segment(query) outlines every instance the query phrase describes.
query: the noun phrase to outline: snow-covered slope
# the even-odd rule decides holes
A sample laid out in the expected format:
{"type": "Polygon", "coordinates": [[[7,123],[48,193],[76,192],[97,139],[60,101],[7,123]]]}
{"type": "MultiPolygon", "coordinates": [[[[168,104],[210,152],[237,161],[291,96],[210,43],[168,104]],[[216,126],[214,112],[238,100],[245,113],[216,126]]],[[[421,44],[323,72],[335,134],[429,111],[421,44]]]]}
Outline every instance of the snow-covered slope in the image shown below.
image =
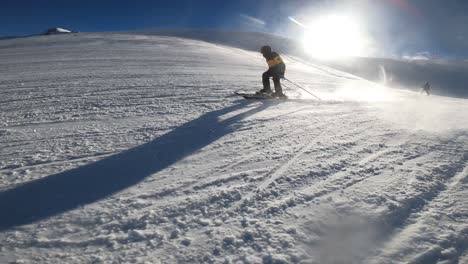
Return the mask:
{"type": "Polygon", "coordinates": [[[267,43],[282,54],[287,54],[302,58],[303,61],[317,65],[326,65],[387,86],[390,87],[415,91],[420,91],[426,81],[430,82],[432,93],[438,95],[463,98],[468,98],[468,76],[466,73],[468,70],[468,63],[465,61],[435,60],[430,59],[422,60],[374,58],[356,57],[343,60],[329,61],[320,61],[310,56],[306,53],[302,44],[293,40],[263,33],[210,30],[182,30],[146,30],[132,33],[138,34],[181,37],[217,43],[252,51],[258,51],[261,46],[267,43]]]}
{"type": "Polygon", "coordinates": [[[328,62],[329,66],[351,73],[376,82],[383,83],[388,86],[416,91],[420,91],[427,80],[431,85],[431,90],[433,94],[453,97],[468,98],[468,75],[466,74],[468,70],[468,63],[463,61],[431,60],[409,60],[405,59],[401,60],[393,59],[371,58],[353,58],[342,61],[328,62]]]}
{"type": "Polygon", "coordinates": [[[406,91],[385,88],[349,74],[286,54],[287,76],[324,99],[319,101],[286,87],[290,101],[248,101],[231,95],[234,90],[254,91],[260,89],[260,76],[266,64],[257,52],[182,37],[116,33],[112,34],[84,34],[0,40],[0,212],[0,262],[39,263],[406,263],[465,263],[468,259],[468,168],[468,107],[467,100],[435,96],[429,97],[406,91]]]}

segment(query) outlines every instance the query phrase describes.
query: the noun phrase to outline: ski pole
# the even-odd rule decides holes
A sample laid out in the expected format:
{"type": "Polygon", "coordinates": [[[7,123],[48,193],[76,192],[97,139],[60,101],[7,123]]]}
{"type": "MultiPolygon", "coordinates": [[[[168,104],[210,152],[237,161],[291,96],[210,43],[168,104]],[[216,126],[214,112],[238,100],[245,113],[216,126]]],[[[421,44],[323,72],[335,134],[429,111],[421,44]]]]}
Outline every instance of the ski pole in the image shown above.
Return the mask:
{"type": "Polygon", "coordinates": [[[293,89],[289,86],[288,86],[283,83],[281,85],[289,90],[294,92],[298,94],[300,94],[300,92],[295,89],[293,89]]]}
{"type": "Polygon", "coordinates": [[[306,92],[320,100],[322,99],[320,98],[307,90],[306,89],[291,81],[285,77],[283,78],[288,81],[290,83],[298,87],[306,92]]]}

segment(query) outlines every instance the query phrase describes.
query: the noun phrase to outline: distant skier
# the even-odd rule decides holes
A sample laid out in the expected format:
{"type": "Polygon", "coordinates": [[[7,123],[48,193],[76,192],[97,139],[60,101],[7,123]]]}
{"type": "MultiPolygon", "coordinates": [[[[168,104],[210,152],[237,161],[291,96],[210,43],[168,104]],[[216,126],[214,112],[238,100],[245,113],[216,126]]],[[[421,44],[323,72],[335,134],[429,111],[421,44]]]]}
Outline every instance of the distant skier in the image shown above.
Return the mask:
{"type": "Polygon", "coordinates": [[[280,78],[283,78],[285,73],[286,67],[285,63],[282,60],[278,53],[272,51],[270,46],[263,46],[260,51],[265,59],[269,67],[267,71],[263,73],[262,77],[263,85],[263,89],[262,89],[256,93],[261,94],[270,94],[275,97],[285,97],[282,91],[282,88],[280,82],[280,78]],[[273,81],[275,90],[275,93],[272,93],[269,77],[273,77],[273,81]]]}
{"type": "Polygon", "coordinates": [[[421,94],[424,90],[426,92],[429,97],[430,93],[430,86],[429,82],[426,82],[423,87],[421,91],[421,94]]]}

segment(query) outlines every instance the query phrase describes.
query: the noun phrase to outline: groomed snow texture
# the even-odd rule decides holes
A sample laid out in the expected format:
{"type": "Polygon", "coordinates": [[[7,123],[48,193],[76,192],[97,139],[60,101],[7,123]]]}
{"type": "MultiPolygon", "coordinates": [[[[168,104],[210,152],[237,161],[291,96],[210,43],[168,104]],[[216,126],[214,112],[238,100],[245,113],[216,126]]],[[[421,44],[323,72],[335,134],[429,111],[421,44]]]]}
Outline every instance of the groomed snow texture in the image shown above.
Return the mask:
{"type": "MultiPolygon", "coordinates": [[[[201,37],[196,37],[189,35],[154,32],[110,33],[85,33],[0,40],[0,263],[370,263],[468,263],[468,100],[438,96],[428,96],[403,88],[387,87],[314,62],[293,52],[281,51],[287,66],[286,77],[323,99],[318,100],[284,81],[287,100],[246,100],[234,95],[234,91],[253,92],[261,88],[261,73],[266,70],[265,60],[252,47],[268,41],[263,34],[231,32],[220,37],[209,32],[201,37]]],[[[426,82],[420,75],[415,75],[413,83],[426,82]]]]}

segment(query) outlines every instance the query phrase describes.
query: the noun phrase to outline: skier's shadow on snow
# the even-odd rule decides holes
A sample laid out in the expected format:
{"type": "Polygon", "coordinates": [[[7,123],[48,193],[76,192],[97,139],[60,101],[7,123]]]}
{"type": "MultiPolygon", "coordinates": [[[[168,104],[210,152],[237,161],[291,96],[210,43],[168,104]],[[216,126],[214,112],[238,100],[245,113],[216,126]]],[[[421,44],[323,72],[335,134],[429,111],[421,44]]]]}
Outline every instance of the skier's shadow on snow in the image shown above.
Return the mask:
{"type": "Polygon", "coordinates": [[[243,101],[232,106],[207,113],[174,129],[150,142],[109,157],[94,163],[39,179],[0,193],[0,231],[21,225],[27,224],[61,213],[71,210],[79,206],[91,203],[136,184],[148,176],[164,169],[181,159],[208,145],[221,137],[234,131],[234,124],[247,117],[267,108],[272,103],[265,103],[261,104],[221,121],[220,117],[226,114],[242,110],[251,105],[249,101],[243,101]]]}

